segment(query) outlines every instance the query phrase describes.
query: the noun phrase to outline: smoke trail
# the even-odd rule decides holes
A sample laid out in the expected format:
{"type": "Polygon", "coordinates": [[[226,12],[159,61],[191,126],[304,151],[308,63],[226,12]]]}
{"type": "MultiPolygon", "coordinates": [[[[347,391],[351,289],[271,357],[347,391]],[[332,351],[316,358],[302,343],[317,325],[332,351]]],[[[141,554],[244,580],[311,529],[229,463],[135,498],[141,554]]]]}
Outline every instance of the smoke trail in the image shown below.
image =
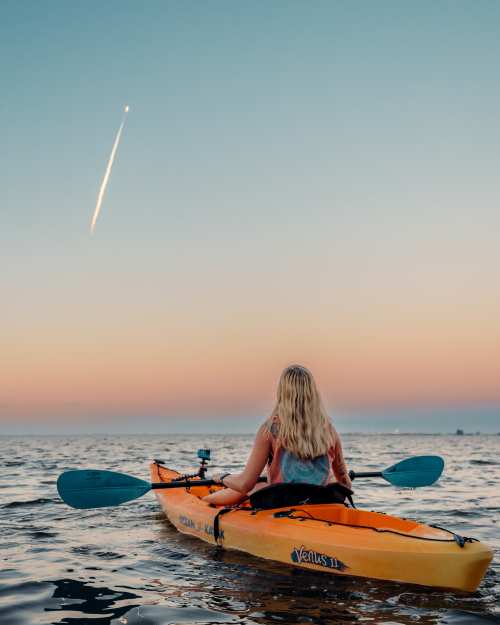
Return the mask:
{"type": "Polygon", "coordinates": [[[124,110],[121,124],[117,133],[103,179],[99,191],[95,208],[90,227],[91,235],[94,231],[95,225],[100,212],[100,210],[103,198],[108,182],[112,168],[115,156],[126,120],[126,116],[129,110],[129,106],[127,105],[124,110]]]}

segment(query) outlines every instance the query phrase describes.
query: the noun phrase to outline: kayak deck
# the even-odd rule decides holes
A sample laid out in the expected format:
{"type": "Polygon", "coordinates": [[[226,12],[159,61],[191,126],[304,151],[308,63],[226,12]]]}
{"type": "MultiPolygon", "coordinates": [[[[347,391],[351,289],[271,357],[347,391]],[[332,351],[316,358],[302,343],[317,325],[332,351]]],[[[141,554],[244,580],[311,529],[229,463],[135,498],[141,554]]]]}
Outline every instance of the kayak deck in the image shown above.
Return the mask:
{"type": "MultiPolygon", "coordinates": [[[[322,504],[291,506],[277,510],[256,510],[243,506],[218,515],[221,509],[211,506],[200,498],[214,491],[205,486],[154,491],[168,519],[180,531],[225,548],[239,550],[260,557],[319,571],[469,591],[477,588],[492,558],[492,550],[480,541],[467,541],[461,546],[459,538],[449,531],[381,513],[349,508],[341,504],[322,504]]],[[[168,482],[179,477],[179,473],[154,462],[151,466],[152,482],[168,482]]]]}

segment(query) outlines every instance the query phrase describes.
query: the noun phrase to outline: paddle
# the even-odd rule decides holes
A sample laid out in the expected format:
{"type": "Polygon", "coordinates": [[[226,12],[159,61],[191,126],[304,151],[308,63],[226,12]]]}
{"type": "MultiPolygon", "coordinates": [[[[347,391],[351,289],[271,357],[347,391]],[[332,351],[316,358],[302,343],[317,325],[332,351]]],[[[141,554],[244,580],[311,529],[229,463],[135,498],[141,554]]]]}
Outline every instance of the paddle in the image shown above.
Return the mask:
{"type": "MultiPolygon", "coordinates": [[[[139,498],[151,490],[220,485],[219,482],[210,479],[182,480],[171,482],[150,483],[138,478],[125,474],[103,470],[71,470],[60,475],[57,482],[57,489],[62,500],[73,508],[82,509],[115,506],[139,498]]],[[[426,486],[435,482],[441,474],[444,466],[443,460],[437,456],[421,456],[406,459],[380,472],[350,472],[351,479],[367,477],[382,477],[394,485],[398,486],[413,487],[426,486]]],[[[266,481],[264,477],[258,481],[266,481]]]]}
{"type": "Polygon", "coordinates": [[[413,488],[431,485],[438,480],[442,473],[444,466],[444,460],[439,456],[414,456],[401,461],[382,471],[370,472],[358,472],[350,471],[349,475],[352,480],[359,478],[370,477],[381,477],[393,485],[401,487],[408,487],[413,488]]]}
{"type": "Polygon", "coordinates": [[[151,490],[158,489],[185,488],[191,486],[207,486],[220,485],[216,481],[208,479],[198,480],[182,480],[171,482],[150,483],[143,480],[126,474],[104,470],[71,470],[60,475],[57,482],[57,489],[62,500],[72,507],[82,509],[115,506],[139,498],[151,490]]]}

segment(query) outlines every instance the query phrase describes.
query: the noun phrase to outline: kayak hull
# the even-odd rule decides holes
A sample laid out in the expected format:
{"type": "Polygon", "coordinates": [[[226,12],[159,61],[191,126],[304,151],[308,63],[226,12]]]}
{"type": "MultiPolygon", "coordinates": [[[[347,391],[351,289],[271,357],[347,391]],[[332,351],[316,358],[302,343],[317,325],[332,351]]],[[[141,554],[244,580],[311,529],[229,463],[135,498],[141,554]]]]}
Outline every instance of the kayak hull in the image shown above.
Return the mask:
{"type": "MultiPolygon", "coordinates": [[[[154,490],[159,502],[168,519],[180,532],[192,535],[210,543],[245,552],[255,556],[318,571],[472,592],[478,587],[492,559],[492,550],[480,541],[466,542],[462,548],[449,532],[412,521],[383,514],[345,507],[341,504],[306,505],[285,508],[275,517],[277,510],[253,511],[249,508],[232,510],[219,516],[220,535],[216,541],[214,527],[219,509],[212,507],[199,498],[209,493],[208,487],[154,490]]],[[[168,482],[180,475],[176,472],[154,462],[151,466],[152,482],[168,482]]]]}

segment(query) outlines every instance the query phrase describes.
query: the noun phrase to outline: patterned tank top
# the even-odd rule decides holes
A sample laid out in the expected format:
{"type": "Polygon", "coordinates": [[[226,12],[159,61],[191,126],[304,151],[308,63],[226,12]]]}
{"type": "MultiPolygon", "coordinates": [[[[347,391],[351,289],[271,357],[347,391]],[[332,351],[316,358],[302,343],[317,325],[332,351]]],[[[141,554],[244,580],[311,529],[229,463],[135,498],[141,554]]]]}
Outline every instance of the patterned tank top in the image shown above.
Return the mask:
{"type": "Polygon", "coordinates": [[[271,453],[268,461],[267,470],[269,483],[296,482],[324,485],[336,480],[340,483],[350,488],[351,484],[344,460],[340,438],[334,427],[330,425],[333,436],[333,442],[327,454],[310,459],[305,460],[298,457],[281,445],[278,437],[279,427],[279,418],[275,416],[267,420],[262,427],[263,432],[271,444],[271,453]]]}

